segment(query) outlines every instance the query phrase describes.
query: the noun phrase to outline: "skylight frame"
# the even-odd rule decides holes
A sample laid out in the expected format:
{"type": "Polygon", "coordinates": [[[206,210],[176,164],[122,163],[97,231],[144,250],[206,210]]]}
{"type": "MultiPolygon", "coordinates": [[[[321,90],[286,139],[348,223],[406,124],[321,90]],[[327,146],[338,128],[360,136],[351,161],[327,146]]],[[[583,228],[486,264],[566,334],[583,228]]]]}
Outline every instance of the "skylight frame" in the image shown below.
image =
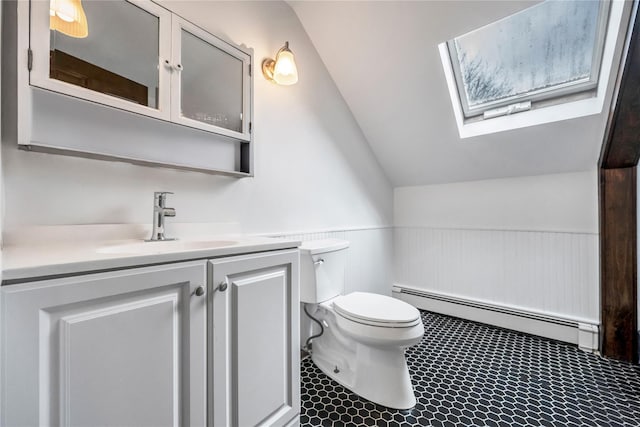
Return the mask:
{"type": "MultiPolygon", "coordinates": [[[[462,77],[462,71],[457,56],[457,52],[455,44],[457,38],[479,31],[531,9],[529,8],[454,38],[445,43],[457,90],[458,99],[465,119],[473,119],[482,115],[487,111],[529,101],[533,104],[542,101],[553,104],[555,99],[559,103],[572,101],[575,95],[596,91],[598,84],[609,21],[611,6],[611,0],[599,0],[598,20],[595,43],[594,42],[591,70],[589,77],[559,84],[508,97],[471,106],[469,104],[462,77]]],[[[535,4],[534,8],[540,6],[535,4]]]]}

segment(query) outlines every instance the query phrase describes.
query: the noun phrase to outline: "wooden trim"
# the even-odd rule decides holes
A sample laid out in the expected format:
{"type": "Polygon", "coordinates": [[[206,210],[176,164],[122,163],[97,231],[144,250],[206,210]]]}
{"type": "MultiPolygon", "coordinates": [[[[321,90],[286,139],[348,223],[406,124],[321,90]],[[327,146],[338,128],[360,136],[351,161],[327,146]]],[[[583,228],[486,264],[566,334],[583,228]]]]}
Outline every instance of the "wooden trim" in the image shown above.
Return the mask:
{"type": "Polygon", "coordinates": [[[636,205],[637,191],[636,167],[600,170],[600,252],[601,274],[601,353],[608,357],[633,362],[638,361],[637,342],[637,237],[637,209],[636,205]]]}
{"type": "Polygon", "coordinates": [[[611,109],[599,162],[599,200],[601,280],[600,284],[601,304],[601,351],[604,356],[637,363],[638,359],[637,310],[637,296],[638,288],[637,275],[638,265],[637,230],[637,175],[636,166],[640,157],[640,105],[637,101],[640,90],[640,54],[638,4],[636,0],[632,12],[620,69],[617,80],[611,109]]]}
{"type": "MultiPolygon", "coordinates": [[[[102,93],[131,101],[149,107],[148,92],[149,87],[83,60],[59,50],[52,50],[50,53],[50,78],[59,80],[102,93]]],[[[154,92],[158,88],[153,88],[154,92]]]]}
{"type": "Polygon", "coordinates": [[[600,167],[608,169],[635,167],[640,159],[640,143],[638,139],[640,132],[640,105],[637,101],[640,90],[640,42],[638,41],[640,24],[637,9],[638,2],[636,1],[633,10],[627,40],[628,45],[623,57],[623,66],[618,76],[617,86],[614,95],[614,104],[607,125],[607,129],[600,159],[600,167]]]}

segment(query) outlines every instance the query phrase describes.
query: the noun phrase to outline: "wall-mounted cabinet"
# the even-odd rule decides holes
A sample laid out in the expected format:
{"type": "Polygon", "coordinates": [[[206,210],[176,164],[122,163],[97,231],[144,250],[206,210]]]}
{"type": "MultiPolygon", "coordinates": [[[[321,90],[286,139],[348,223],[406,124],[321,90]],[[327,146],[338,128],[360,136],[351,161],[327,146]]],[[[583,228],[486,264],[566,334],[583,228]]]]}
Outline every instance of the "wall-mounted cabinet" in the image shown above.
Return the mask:
{"type": "Polygon", "coordinates": [[[7,28],[3,38],[18,41],[9,47],[9,56],[15,55],[17,69],[3,77],[3,82],[14,80],[18,91],[15,108],[18,145],[24,148],[121,159],[135,162],[248,176],[252,175],[252,51],[222,39],[149,0],[115,0],[82,2],[89,34],[83,38],[73,37],[53,28],[50,22],[51,1],[33,0],[29,2],[5,2],[7,28]]]}

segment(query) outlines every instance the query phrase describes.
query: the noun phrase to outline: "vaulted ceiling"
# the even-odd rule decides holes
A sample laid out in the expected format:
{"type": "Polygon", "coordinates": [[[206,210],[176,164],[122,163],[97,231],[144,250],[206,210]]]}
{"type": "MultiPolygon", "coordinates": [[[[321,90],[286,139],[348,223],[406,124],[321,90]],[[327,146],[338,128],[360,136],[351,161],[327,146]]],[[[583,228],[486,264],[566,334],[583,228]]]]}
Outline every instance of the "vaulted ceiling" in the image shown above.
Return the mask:
{"type": "MultiPolygon", "coordinates": [[[[607,118],[609,101],[605,99],[605,109],[601,114],[464,139],[459,137],[437,44],[531,6],[538,1],[496,1],[468,0],[464,1],[392,1],[388,2],[368,1],[289,1],[347,103],[385,171],[395,186],[417,185],[588,170],[596,167],[607,118]]],[[[608,87],[611,93],[615,76],[614,71],[608,87]]]]}

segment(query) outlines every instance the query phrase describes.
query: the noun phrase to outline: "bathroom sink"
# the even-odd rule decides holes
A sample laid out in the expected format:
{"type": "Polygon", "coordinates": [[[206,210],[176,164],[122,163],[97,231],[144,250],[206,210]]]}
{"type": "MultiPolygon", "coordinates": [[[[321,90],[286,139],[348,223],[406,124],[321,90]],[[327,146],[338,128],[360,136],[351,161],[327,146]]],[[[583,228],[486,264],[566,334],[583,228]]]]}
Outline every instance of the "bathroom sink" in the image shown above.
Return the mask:
{"type": "Polygon", "coordinates": [[[96,252],[106,254],[155,254],[184,251],[190,251],[208,249],[231,246],[236,244],[236,241],[218,240],[205,241],[175,240],[173,241],[157,241],[151,242],[141,241],[130,243],[99,248],[96,252]]]}

